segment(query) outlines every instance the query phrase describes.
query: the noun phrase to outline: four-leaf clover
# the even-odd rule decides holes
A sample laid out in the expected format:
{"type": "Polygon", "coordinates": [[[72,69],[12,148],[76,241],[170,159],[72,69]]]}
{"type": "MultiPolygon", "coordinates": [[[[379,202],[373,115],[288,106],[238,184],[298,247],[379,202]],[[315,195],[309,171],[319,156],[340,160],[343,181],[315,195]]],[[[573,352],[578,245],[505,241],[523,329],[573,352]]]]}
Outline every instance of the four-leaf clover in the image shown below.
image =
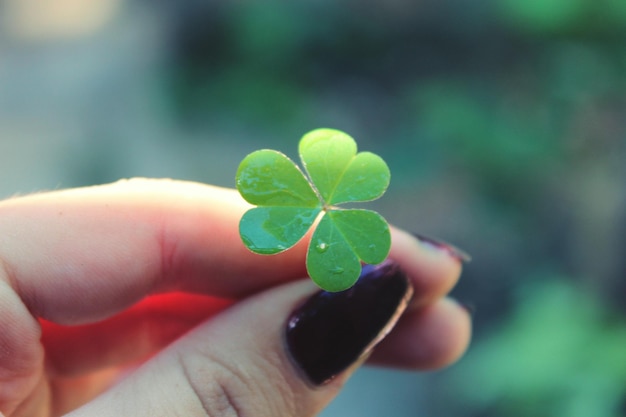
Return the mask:
{"type": "Polygon", "coordinates": [[[380,197],[389,185],[390,173],[386,163],[378,156],[369,152],[357,152],[356,142],[349,136],[341,131],[329,129],[317,129],[306,134],[299,143],[299,153],[306,176],[295,163],[282,153],[272,150],[260,150],[250,154],[241,162],[236,175],[237,188],[244,199],[257,207],[251,208],[242,217],[239,226],[242,241],[251,251],[261,254],[275,254],[288,249],[297,243],[317,221],[307,253],[306,265],[309,276],[317,285],[328,291],[340,291],[351,287],[359,277],[361,270],[361,262],[375,264],[382,262],[388,255],[391,243],[389,228],[384,218],[374,211],[337,207],[343,203],[370,201],[380,197]]]}

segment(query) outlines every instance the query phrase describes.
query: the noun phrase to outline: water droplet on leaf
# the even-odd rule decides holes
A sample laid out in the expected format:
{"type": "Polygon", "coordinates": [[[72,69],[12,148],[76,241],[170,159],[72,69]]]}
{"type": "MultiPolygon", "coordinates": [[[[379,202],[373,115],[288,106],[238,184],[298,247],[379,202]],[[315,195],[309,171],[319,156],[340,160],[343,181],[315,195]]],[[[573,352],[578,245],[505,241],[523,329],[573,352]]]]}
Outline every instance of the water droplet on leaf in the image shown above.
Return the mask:
{"type": "Polygon", "coordinates": [[[317,252],[321,253],[325,252],[328,248],[329,246],[328,244],[324,242],[321,242],[317,244],[315,248],[317,251],[317,252]]]}
{"type": "Polygon", "coordinates": [[[338,275],[343,273],[344,272],[344,268],[337,266],[336,266],[330,270],[331,273],[335,275],[338,275]]]}

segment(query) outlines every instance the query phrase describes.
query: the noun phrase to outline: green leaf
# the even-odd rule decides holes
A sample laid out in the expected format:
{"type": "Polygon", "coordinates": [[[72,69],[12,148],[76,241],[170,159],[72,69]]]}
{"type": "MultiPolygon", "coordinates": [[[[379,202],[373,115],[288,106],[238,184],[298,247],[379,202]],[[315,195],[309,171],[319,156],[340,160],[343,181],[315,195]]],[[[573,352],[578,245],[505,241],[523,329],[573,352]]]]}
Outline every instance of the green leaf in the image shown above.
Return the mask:
{"type": "Polygon", "coordinates": [[[321,220],[314,233],[307,253],[306,264],[310,278],[319,286],[325,290],[335,292],[350,288],[357,280],[361,271],[361,265],[358,257],[330,216],[326,214],[321,220]]]}
{"type": "Polygon", "coordinates": [[[320,221],[314,232],[307,253],[306,265],[310,278],[326,291],[340,291],[352,287],[361,273],[361,262],[374,264],[382,262],[388,255],[391,243],[389,228],[383,217],[373,211],[352,209],[346,210],[335,207],[340,203],[367,201],[380,197],[388,187],[390,176],[388,167],[380,157],[368,152],[357,153],[357,145],[351,137],[340,131],[329,129],[318,129],[305,135],[300,142],[299,153],[309,178],[284,154],[271,150],[256,151],[244,158],[238,169],[236,177],[237,188],[245,200],[257,206],[247,211],[240,220],[239,228],[242,241],[251,251],[261,254],[276,254],[293,246],[305,235],[323,211],[320,221]]]}
{"type": "Polygon", "coordinates": [[[310,228],[320,212],[322,208],[288,207],[257,207],[247,211],[240,220],[239,228],[241,237],[244,243],[251,251],[261,254],[273,254],[281,252],[295,245],[306,233],[310,228]]]}
{"type": "Polygon", "coordinates": [[[371,264],[377,264],[382,262],[387,256],[390,250],[391,244],[391,238],[388,224],[382,216],[375,212],[370,210],[354,209],[348,210],[333,210],[328,212],[327,215],[333,222],[337,230],[341,233],[343,237],[355,253],[363,262],[371,264]]]}
{"type": "Polygon", "coordinates": [[[347,167],[356,154],[357,146],[354,140],[349,136],[342,132],[330,129],[317,129],[303,136],[299,145],[299,154],[306,171],[314,184],[317,188],[325,202],[329,202],[347,167]]]}
{"type": "Polygon", "coordinates": [[[324,215],[313,235],[307,255],[307,269],[312,280],[321,287],[329,291],[340,291],[351,287],[359,277],[361,270],[360,260],[367,263],[376,264],[382,262],[386,257],[390,249],[391,241],[389,229],[387,223],[378,213],[367,210],[331,210],[324,215]]]}
{"type": "Polygon", "coordinates": [[[320,206],[320,201],[307,179],[294,162],[282,153],[272,150],[259,150],[248,155],[240,164],[236,176],[236,186],[243,198],[251,204],[269,206],[281,206],[314,207],[320,206]]]}
{"type": "Polygon", "coordinates": [[[387,188],[390,180],[390,172],[385,162],[377,155],[367,152],[357,153],[357,145],[353,138],[342,132],[330,129],[317,129],[305,135],[301,140],[299,147],[300,156],[306,171],[326,204],[337,204],[348,202],[370,201],[381,196],[387,188]]]}
{"type": "Polygon", "coordinates": [[[328,203],[333,205],[348,202],[361,202],[370,201],[379,198],[386,190],[390,181],[390,172],[385,162],[378,156],[372,153],[366,152],[361,152],[356,155],[346,169],[341,179],[328,203]]]}

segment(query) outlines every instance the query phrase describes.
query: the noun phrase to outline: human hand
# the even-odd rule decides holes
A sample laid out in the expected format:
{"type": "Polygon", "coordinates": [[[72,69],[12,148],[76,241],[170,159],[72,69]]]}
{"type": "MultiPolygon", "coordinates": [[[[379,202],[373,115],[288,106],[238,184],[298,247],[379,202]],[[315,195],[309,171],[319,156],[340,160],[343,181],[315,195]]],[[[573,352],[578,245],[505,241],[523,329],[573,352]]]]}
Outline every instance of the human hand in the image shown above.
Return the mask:
{"type": "Polygon", "coordinates": [[[135,179],[102,186],[52,192],[5,200],[0,205],[0,416],[102,416],[314,416],[335,397],[353,370],[366,359],[371,363],[413,369],[432,369],[450,364],[464,352],[470,337],[470,321],[466,310],[445,296],[460,277],[461,264],[450,252],[420,244],[413,236],[392,227],[391,269],[397,264],[409,279],[414,295],[394,329],[372,352],[370,344],[389,328],[392,319],[376,324],[371,317],[377,306],[387,303],[394,311],[407,295],[402,272],[391,273],[391,287],[374,278],[353,288],[363,297],[330,296],[336,306],[356,309],[364,316],[346,317],[347,323],[324,322],[328,310],[311,281],[297,279],[305,276],[306,242],[275,256],[259,256],[248,251],[240,241],[237,224],[248,205],[232,190],[185,182],[135,179]],[[310,337],[309,329],[338,328],[355,333],[339,340],[310,337]],[[320,353],[320,357],[302,356],[304,349],[320,353]],[[342,355],[344,350],[357,350],[356,357],[342,355]],[[384,288],[397,288],[385,294],[384,288]]]}

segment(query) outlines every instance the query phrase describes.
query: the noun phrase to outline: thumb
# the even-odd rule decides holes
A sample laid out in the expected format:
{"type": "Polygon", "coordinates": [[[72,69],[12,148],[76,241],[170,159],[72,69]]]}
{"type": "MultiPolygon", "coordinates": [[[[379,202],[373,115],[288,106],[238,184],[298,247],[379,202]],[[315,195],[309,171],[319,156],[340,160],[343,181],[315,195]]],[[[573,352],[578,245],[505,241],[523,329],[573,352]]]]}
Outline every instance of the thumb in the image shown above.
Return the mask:
{"type": "Polygon", "coordinates": [[[395,264],[388,262],[376,267],[365,267],[362,276],[352,289],[338,293],[316,292],[310,282],[291,283],[264,292],[239,303],[201,325],[147,362],[114,387],[90,403],[71,413],[71,417],[132,415],[137,416],[200,416],[275,417],[280,416],[303,417],[316,415],[333,399],[356,366],[362,362],[374,346],[391,328],[405,307],[412,292],[408,280],[395,264]]]}

